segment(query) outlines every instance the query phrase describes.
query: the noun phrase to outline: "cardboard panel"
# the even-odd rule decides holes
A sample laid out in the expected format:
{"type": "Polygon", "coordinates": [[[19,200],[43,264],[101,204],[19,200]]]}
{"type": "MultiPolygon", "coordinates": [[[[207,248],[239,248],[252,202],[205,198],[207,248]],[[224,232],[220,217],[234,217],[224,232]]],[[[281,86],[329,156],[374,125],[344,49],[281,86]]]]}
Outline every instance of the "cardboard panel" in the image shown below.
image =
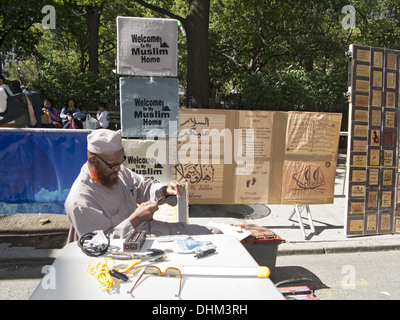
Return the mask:
{"type": "Polygon", "coordinates": [[[334,188],[336,169],[336,161],[302,161],[284,161],[283,171],[284,173],[282,186],[283,192],[283,197],[282,202],[286,204],[296,204],[300,201],[304,203],[307,202],[310,204],[323,203],[329,203],[333,202],[333,196],[332,191],[334,188]]]}
{"type": "Polygon", "coordinates": [[[333,203],[334,182],[338,144],[340,132],[341,114],[288,112],[251,111],[196,109],[181,109],[179,115],[178,160],[175,166],[175,178],[189,183],[189,194],[191,203],[208,204],[212,203],[227,204],[272,204],[293,203],[298,204],[333,203]]]}
{"type": "Polygon", "coordinates": [[[233,188],[224,188],[225,185],[233,185],[232,165],[233,161],[233,152],[232,148],[233,144],[234,134],[228,121],[230,112],[222,110],[194,109],[182,109],[179,114],[179,131],[177,143],[177,162],[174,166],[174,175],[177,180],[187,182],[188,184],[190,202],[195,204],[200,203],[205,204],[232,203],[233,188]]]}
{"type": "MultiPolygon", "coordinates": [[[[339,136],[340,136],[341,117],[337,114],[298,112],[288,112],[288,123],[286,129],[286,144],[285,155],[305,155],[309,156],[314,155],[326,155],[327,159],[332,160],[337,152],[339,136]]],[[[365,131],[363,128],[361,136],[365,136],[365,131]]]]}

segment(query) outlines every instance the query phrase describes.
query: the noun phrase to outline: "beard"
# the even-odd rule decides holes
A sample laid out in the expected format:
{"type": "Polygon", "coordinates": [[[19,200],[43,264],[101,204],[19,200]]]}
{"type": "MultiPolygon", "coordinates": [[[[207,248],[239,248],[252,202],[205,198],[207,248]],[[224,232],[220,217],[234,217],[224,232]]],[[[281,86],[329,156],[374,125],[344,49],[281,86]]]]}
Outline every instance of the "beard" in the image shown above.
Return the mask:
{"type": "Polygon", "coordinates": [[[94,181],[105,187],[110,188],[114,185],[118,183],[118,173],[114,172],[108,175],[104,175],[99,169],[97,166],[93,166],[90,170],[91,176],[94,181]]]}

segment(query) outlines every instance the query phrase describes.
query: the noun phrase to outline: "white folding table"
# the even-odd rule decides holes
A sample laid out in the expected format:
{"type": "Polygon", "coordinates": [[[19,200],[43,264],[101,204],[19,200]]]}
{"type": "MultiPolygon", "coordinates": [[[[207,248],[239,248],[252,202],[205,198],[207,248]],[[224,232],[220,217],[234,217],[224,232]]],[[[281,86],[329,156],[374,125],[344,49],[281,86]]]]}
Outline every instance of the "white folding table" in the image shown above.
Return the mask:
{"type": "MultiPolygon", "coordinates": [[[[131,276],[129,282],[122,282],[111,293],[101,291],[98,287],[97,280],[86,273],[88,261],[93,258],[87,256],[81,251],[76,242],[73,242],[64,247],[45,276],[30,298],[34,300],[43,299],[57,300],[72,299],[117,299],[140,300],[257,300],[283,300],[284,298],[269,278],[260,278],[256,276],[236,276],[234,271],[234,275],[219,276],[211,275],[187,275],[183,272],[181,293],[179,297],[175,297],[179,288],[179,278],[143,275],[138,284],[131,294],[127,294],[142,272],[140,271],[131,276]]],[[[223,270],[228,274],[235,270],[254,268],[255,274],[257,274],[259,266],[238,240],[231,236],[225,235],[202,235],[191,237],[196,240],[203,241],[211,241],[216,247],[216,253],[199,259],[192,254],[167,253],[168,264],[184,266],[203,267],[216,267],[223,270]]],[[[168,243],[159,243],[156,238],[148,238],[141,251],[145,251],[151,248],[164,248],[168,243]]],[[[122,247],[122,240],[112,240],[110,245],[122,247]]],[[[126,264],[129,260],[115,260],[117,267],[126,264]]],[[[150,264],[143,261],[143,265],[150,264]]]]}

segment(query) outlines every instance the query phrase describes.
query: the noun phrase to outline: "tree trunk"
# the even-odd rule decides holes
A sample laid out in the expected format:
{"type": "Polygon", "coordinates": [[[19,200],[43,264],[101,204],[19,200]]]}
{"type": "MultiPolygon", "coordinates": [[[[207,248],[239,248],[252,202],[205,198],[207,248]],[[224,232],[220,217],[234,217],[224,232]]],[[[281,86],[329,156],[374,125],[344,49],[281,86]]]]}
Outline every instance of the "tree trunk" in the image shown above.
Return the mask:
{"type": "Polygon", "coordinates": [[[191,101],[191,107],[208,108],[209,106],[209,41],[208,36],[209,14],[210,0],[191,0],[189,3],[189,12],[186,18],[182,23],[185,29],[187,36],[188,61],[187,72],[187,90],[188,100],[191,101]]]}
{"type": "Polygon", "coordinates": [[[188,105],[192,107],[209,108],[209,47],[208,32],[209,18],[210,0],[189,0],[189,11],[187,17],[183,18],[168,11],[168,10],[158,7],[143,0],[135,0],[135,2],[140,4],[145,7],[175,19],[179,20],[182,24],[186,31],[188,55],[187,72],[187,89],[188,105]]]}
{"type": "Polygon", "coordinates": [[[2,57],[3,59],[2,50],[1,52],[2,45],[8,32],[6,31],[0,38],[0,74],[4,73],[3,72],[2,67],[3,61],[2,57]]]}
{"type": "Polygon", "coordinates": [[[99,42],[99,30],[102,7],[97,6],[91,7],[93,6],[86,6],[86,18],[88,34],[88,44],[89,46],[88,50],[89,56],[89,71],[95,74],[99,74],[99,56],[98,52],[99,42]]]}

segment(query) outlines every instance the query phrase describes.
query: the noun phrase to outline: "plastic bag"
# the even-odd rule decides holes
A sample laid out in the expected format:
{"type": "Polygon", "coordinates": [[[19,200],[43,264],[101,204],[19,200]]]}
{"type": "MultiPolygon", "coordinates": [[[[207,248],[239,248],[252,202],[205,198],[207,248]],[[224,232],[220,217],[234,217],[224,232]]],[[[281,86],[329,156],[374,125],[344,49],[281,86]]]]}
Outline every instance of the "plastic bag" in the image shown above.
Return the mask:
{"type": "Polygon", "coordinates": [[[98,129],[100,126],[98,120],[90,116],[90,114],[88,114],[86,115],[86,119],[83,123],[83,129],[93,129],[91,130],[98,129]]]}
{"type": "Polygon", "coordinates": [[[103,245],[107,245],[108,241],[108,240],[103,231],[104,230],[99,230],[95,236],[90,240],[89,239],[88,245],[94,247],[99,247],[103,245]]]}
{"type": "Polygon", "coordinates": [[[175,248],[174,252],[179,253],[183,253],[183,254],[196,252],[196,249],[205,248],[203,247],[211,248],[215,248],[217,247],[210,242],[202,242],[190,239],[186,239],[188,240],[175,240],[175,248]]]}

